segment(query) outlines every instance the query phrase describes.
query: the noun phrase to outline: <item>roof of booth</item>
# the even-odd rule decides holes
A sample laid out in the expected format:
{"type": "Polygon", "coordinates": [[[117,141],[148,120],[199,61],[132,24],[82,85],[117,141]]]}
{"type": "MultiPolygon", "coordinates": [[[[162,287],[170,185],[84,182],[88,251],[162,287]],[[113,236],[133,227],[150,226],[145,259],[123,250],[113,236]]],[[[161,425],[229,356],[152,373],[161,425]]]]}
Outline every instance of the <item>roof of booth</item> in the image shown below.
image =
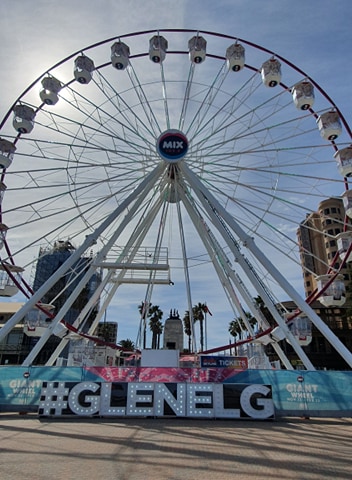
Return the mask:
{"type": "Polygon", "coordinates": [[[4,314],[15,313],[24,305],[24,303],[18,302],[0,302],[0,313],[4,314]]]}

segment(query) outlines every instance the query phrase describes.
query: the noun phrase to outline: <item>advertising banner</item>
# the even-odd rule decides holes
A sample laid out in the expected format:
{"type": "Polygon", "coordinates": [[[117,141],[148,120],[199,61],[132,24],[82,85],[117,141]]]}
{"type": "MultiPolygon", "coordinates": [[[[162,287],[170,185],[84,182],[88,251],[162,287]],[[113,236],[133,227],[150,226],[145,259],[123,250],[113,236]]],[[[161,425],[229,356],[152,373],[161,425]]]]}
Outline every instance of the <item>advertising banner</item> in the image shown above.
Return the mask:
{"type": "Polygon", "coordinates": [[[38,411],[43,382],[69,382],[74,383],[89,382],[113,384],[132,383],[197,385],[201,383],[204,388],[208,383],[214,384],[271,385],[272,393],[272,398],[276,416],[289,416],[352,417],[352,372],[331,371],[273,370],[238,370],[234,368],[223,368],[218,366],[195,368],[132,367],[15,367],[2,366],[0,370],[0,412],[9,411],[38,411]]]}
{"type": "Polygon", "coordinates": [[[211,368],[209,367],[218,368],[227,368],[239,370],[246,370],[248,367],[248,361],[247,357],[220,356],[202,355],[200,356],[201,364],[201,368],[211,368]]]}

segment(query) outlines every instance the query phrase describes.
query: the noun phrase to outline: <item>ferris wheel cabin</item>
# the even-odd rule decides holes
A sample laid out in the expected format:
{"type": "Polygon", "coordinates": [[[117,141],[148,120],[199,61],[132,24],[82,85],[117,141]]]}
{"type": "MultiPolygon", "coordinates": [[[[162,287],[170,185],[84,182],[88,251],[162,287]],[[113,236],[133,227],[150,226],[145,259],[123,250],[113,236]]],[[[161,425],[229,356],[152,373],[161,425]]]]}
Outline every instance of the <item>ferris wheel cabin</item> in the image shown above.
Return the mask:
{"type": "Polygon", "coordinates": [[[311,83],[307,81],[303,81],[296,84],[292,89],[292,94],[294,103],[296,107],[301,110],[307,110],[313,106],[315,97],[314,94],[314,87],[311,83]]]}
{"type": "Polygon", "coordinates": [[[92,80],[93,72],[95,68],[94,63],[90,58],[84,55],[81,55],[75,59],[74,64],[74,76],[77,81],[82,84],[88,84],[92,80]]]}
{"type": "Polygon", "coordinates": [[[336,239],[339,255],[342,261],[351,262],[352,260],[352,254],[351,250],[352,240],[352,232],[350,231],[346,231],[348,232],[343,232],[337,235],[336,239]]]}
{"type": "Polygon", "coordinates": [[[5,224],[1,223],[0,224],[0,249],[3,248],[7,232],[8,228],[5,224]]]}
{"type": "Polygon", "coordinates": [[[58,94],[62,87],[60,81],[53,77],[49,76],[43,78],[41,82],[42,84],[42,88],[40,92],[40,97],[43,102],[47,105],[55,105],[59,99],[58,94]]]}
{"type": "Polygon", "coordinates": [[[322,137],[323,138],[330,141],[334,140],[340,136],[342,129],[341,122],[338,113],[334,111],[330,111],[323,114],[317,119],[318,128],[322,137]]]}
{"type": "Polygon", "coordinates": [[[344,207],[346,215],[350,218],[352,218],[352,190],[347,190],[343,193],[342,198],[344,207]]]}
{"type": "Polygon", "coordinates": [[[16,146],[11,142],[5,139],[0,138],[0,167],[4,169],[8,168],[11,164],[12,163],[14,154],[16,150],[16,146]]]}
{"type": "Polygon", "coordinates": [[[203,37],[199,36],[195,36],[190,39],[188,43],[189,53],[189,57],[191,61],[192,62],[197,64],[201,63],[205,60],[206,56],[206,47],[207,43],[205,39],[203,37]]]}
{"type": "Polygon", "coordinates": [[[129,48],[125,43],[118,41],[120,42],[115,42],[111,47],[111,58],[112,66],[118,70],[122,70],[126,69],[129,64],[130,49],[129,48]]]}
{"type": "Polygon", "coordinates": [[[352,174],[352,146],[349,146],[349,147],[339,150],[335,153],[334,157],[336,161],[339,173],[344,177],[350,177],[352,174]]]}
{"type": "Polygon", "coordinates": [[[7,297],[11,297],[18,293],[19,289],[17,285],[20,281],[20,275],[24,270],[24,268],[9,264],[4,263],[0,265],[0,296],[7,297]]]}
{"type": "Polygon", "coordinates": [[[245,64],[245,51],[244,47],[240,44],[239,43],[235,43],[228,47],[226,51],[227,66],[229,70],[231,70],[235,72],[237,72],[243,69],[245,64]]]}
{"type": "Polygon", "coordinates": [[[29,133],[33,130],[34,126],[35,111],[30,107],[26,105],[20,104],[14,107],[13,112],[14,110],[13,126],[18,133],[25,134],[29,133]]]}
{"type": "Polygon", "coordinates": [[[346,298],[346,290],[344,282],[342,275],[337,275],[335,279],[331,282],[332,274],[327,274],[316,277],[317,282],[318,290],[323,292],[319,299],[320,303],[327,307],[331,307],[334,306],[338,307],[344,305],[346,298]]]}
{"type": "MultiPolygon", "coordinates": [[[[301,346],[306,346],[310,344],[312,340],[312,323],[310,319],[305,315],[300,314],[292,320],[288,320],[288,326],[291,332],[301,346]]],[[[290,343],[288,339],[288,343],[290,343]]]]}
{"type": "Polygon", "coordinates": [[[281,79],[281,64],[276,58],[272,58],[262,64],[261,70],[261,74],[262,80],[265,86],[270,87],[275,87],[280,83],[281,79]]]}
{"type": "Polygon", "coordinates": [[[150,39],[149,44],[149,56],[151,60],[155,63],[161,63],[165,60],[167,48],[168,48],[168,43],[166,39],[162,36],[158,35],[155,35],[150,39]]]}
{"type": "Polygon", "coordinates": [[[23,331],[27,336],[34,337],[41,337],[50,325],[52,321],[52,313],[55,307],[49,304],[43,304],[40,306],[44,309],[34,308],[27,313],[24,318],[24,324],[23,331]]]}

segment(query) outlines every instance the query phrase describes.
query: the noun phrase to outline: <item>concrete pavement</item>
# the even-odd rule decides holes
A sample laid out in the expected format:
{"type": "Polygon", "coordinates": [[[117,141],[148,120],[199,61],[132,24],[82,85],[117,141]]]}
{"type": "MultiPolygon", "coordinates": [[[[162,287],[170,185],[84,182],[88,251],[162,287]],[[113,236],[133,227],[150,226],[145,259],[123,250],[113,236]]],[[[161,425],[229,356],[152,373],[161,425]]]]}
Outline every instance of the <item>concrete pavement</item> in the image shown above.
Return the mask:
{"type": "Polygon", "coordinates": [[[352,419],[305,419],[292,418],[261,422],[250,420],[212,420],[132,418],[116,419],[40,419],[34,414],[21,415],[12,414],[0,414],[0,480],[92,480],[205,480],[249,479],[292,480],[352,479],[352,419]]]}

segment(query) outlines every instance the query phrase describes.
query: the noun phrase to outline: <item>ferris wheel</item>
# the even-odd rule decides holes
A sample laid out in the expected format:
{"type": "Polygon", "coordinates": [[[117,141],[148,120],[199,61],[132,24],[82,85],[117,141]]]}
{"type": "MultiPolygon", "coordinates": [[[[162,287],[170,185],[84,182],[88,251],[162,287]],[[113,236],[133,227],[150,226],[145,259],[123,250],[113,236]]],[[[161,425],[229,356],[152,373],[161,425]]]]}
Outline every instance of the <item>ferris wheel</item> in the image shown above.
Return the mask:
{"type": "MultiPolygon", "coordinates": [[[[299,311],[317,327],[351,366],[351,354],[326,326],[298,291],[302,289],[302,247],[297,238],[297,228],[323,199],[343,197],[347,215],[352,212],[348,178],[352,173],[351,131],[341,112],[331,99],[311,77],[280,55],[243,39],[207,31],[166,29],[130,33],[105,40],[74,53],[49,69],[20,95],[1,123],[0,140],[1,188],[2,296],[10,296],[19,291],[27,298],[25,305],[0,331],[1,339],[36,306],[47,314],[62,295],[66,298],[24,363],[30,364],[53,332],[64,322],[68,311],[92,277],[100,272],[95,291],[69,327],[79,331],[95,307],[95,320],[86,332],[91,334],[111,303],[123,300],[122,288],[127,283],[130,289],[144,284],[146,304],[151,303],[156,291],[182,283],[185,306],[190,312],[196,295],[209,288],[209,277],[223,292],[229,314],[221,328],[226,332],[232,316],[241,316],[251,339],[256,336],[244,313],[248,309],[258,321],[264,342],[271,342],[285,366],[291,368],[277,342],[287,338],[308,370],[314,368],[278,306],[285,299],[293,300],[299,311]],[[69,257],[44,284],[32,291],[31,276],[39,258],[50,250],[67,244],[75,246],[69,257]],[[252,299],[259,294],[278,325],[271,329],[252,299]],[[52,288],[65,276],[73,287],[67,296],[68,282],[48,299],[52,288]]],[[[314,299],[336,281],[340,272],[330,261],[324,263],[328,285],[318,285],[314,299]]],[[[348,260],[350,246],[347,216],[340,225],[346,255],[340,266],[348,260]]],[[[327,236],[313,224],[308,227],[316,236],[327,236]]]]}

